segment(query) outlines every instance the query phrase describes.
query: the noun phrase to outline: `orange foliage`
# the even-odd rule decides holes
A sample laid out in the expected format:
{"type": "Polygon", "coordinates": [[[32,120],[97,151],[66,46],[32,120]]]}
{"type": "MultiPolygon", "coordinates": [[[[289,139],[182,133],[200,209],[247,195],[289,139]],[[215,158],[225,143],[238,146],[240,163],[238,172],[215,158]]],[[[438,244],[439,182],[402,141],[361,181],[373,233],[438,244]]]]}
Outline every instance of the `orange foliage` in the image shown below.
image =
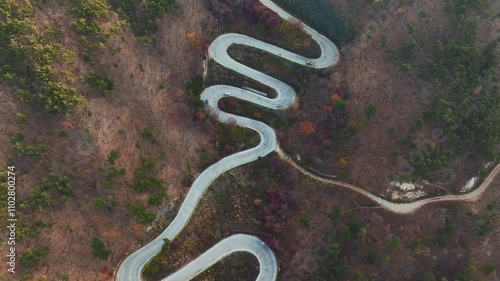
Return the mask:
{"type": "Polygon", "coordinates": [[[197,41],[197,37],[195,32],[188,32],[187,35],[186,35],[190,43],[195,43],[197,41]]]}
{"type": "Polygon", "coordinates": [[[330,98],[333,103],[334,106],[338,101],[340,101],[342,99],[340,95],[339,94],[335,94],[330,97],[332,98],[330,98]]]}
{"type": "Polygon", "coordinates": [[[365,125],[363,121],[360,121],[353,119],[348,124],[349,129],[356,131],[361,131],[364,127],[365,125]]]}
{"type": "Polygon", "coordinates": [[[206,116],[205,112],[204,112],[200,110],[201,111],[198,111],[196,115],[198,119],[198,120],[202,121],[202,122],[206,120],[207,116],[206,116]]]}
{"type": "Polygon", "coordinates": [[[310,135],[316,132],[316,125],[310,121],[304,121],[300,123],[300,130],[303,134],[308,135],[310,135]]]}
{"type": "Polygon", "coordinates": [[[357,121],[353,119],[353,120],[350,121],[348,125],[348,127],[352,129],[356,129],[358,125],[358,122],[357,121]]]}
{"type": "Polygon", "coordinates": [[[331,110],[333,110],[331,106],[323,106],[322,111],[323,109],[323,112],[327,114],[331,112],[333,111],[331,110]]]}
{"type": "Polygon", "coordinates": [[[195,32],[188,32],[186,35],[190,46],[192,50],[201,49],[203,48],[205,44],[205,40],[201,38],[199,38],[195,32]]]}

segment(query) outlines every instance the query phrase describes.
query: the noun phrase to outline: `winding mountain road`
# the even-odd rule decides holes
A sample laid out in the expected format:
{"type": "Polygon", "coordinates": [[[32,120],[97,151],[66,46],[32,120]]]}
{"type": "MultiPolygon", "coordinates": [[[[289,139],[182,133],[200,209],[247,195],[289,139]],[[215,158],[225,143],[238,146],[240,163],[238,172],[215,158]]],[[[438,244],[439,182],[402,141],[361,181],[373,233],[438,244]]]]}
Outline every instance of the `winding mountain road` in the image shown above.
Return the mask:
{"type": "MultiPolygon", "coordinates": [[[[250,102],[271,109],[285,109],[294,103],[296,99],[296,94],[293,88],[278,80],[263,73],[250,68],[232,59],[227,52],[228,48],[234,44],[245,45],[265,51],[301,65],[317,68],[323,68],[331,66],[337,63],[339,58],[339,51],[331,41],[308,26],[303,25],[301,29],[308,34],[319,44],[321,51],[321,56],[315,59],[307,58],[270,44],[241,34],[225,34],[218,37],[209,47],[209,54],[210,58],[225,67],[275,89],[277,96],[271,99],[248,90],[225,85],[217,85],[206,88],[200,96],[205,103],[206,110],[217,117],[219,122],[230,123],[256,131],[260,135],[261,141],[256,147],[229,156],[214,164],[201,173],[193,183],[176,216],[169,226],[154,240],[129,256],[119,266],[116,276],[118,281],[139,281],[144,268],[155,255],[160,252],[165,239],[172,241],[185,227],[207,189],[215,179],[227,171],[237,167],[259,159],[278,149],[278,144],[275,131],[267,125],[261,122],[221,111],[218,107],[218,100],[229,96],[250,102]]],[[[181,269],[163,280],[190,280],[230,253],[237,251],[245,251],[251,253],[259,260],[260,270],[257,280],[264,281],[276,280],[278,268],[275,256],[267,245],[258,238],[250,235],[237,234],[223,240],[181,269]]],[[[296,19],[269,0],[259,0],[265,5],[280,15],[283,19],[292,22],[298,21],[296,19]]]]}
{"type": "MultiPolygon", "coordinates": [[[[249,90],[225,85],[217,85],[206,88],[200,96],[205,103],[206,110],[218,118],[220,122],[232,124],[254,130],[260,135],[261,141],[256,147],[229,156],[212,165],[201,173],[193,183],[176,216],[169,226],[155,239],[126,258],[120,265],[115,276],[115,280],[122,281],[140,281],[143,270],[149,261],[161,251],[165,239],[172,241],[183,229],[187,224],[195,209],[205,192],[215,179],[229,170],[259,159],[274,151],[284,157],[284,153],[279,149],[275,131],[267,125],[261,122],[221,111],[217,106],[220,99],[230,96],[268,108],[277,110],[287,108],[295,102],[296,98],[295,91],[288,85],[263,73],[250,68],[232,59],[227,52],[228,48],[234,44],[245,45],[270,53],[301,65],[317,68],[325,68],[335,65],[339,59],[339,52],[335,45],[325,37],[306,25],[301,25],[302,30],[308,34],[319,44],[321,51],[321,57],[314,59],[306,58],[270,44],[241,34],[225,34],[218,37],[209,47],[209,54],[210,58],[225,67],[275,89],[277,94],[276,98],[271,99],[249,90]]],[[[260,267],[257,281],[271,281],[277,279],[278,265],[275,257],[271,249],[257,237],[244,234],[237,234],[224,239],[194,260],[163,280],[174,281],[183,281],[192,279],[221,259],[234,252],[241,251],[250,253],[258,259],[260,267]]],[[[379,203],[383,207],[391,211],[399,213],[409,213],[430,202],[448,200],[457,200],[457,197],[449,196],[440,197],[445,199],[433,198],[406,204],[398,204],[382,200],[376,196],[357,187],[344,183],[321,178],[308,172],[288,158],[289,162],[302,172],[321,181],[337,184],[362,194],[379,203]]],[[[285,20],[292,22],[299,21],[269,0],[260,0],[260,2],[275,12],[285,20]]],[[[471,199],[481,195],[482,191],[475,191],[460,198],[471,199]]],[[[496,172],[500,169],[497,165],[496,172]]]]}

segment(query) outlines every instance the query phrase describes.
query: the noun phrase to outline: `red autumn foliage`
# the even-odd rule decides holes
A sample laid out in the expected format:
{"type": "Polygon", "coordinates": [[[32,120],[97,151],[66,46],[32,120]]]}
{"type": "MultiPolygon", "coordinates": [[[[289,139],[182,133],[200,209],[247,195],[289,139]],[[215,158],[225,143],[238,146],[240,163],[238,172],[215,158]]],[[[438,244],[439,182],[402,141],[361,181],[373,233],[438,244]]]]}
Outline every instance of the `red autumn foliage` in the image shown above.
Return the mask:
{"type": "Polygon", "coordinates": [[[266,25],[266,26],[270,28],[274,28],[278,27],[281,21],[280,17],[258,1],[259,0],[245,0],[243,5],[245,13],[249,15],[255,22],[259,21],[266,25]]]}
{"type": "Polygon", "coordinates": [[[310,121],[304,121],[300,123],[300,129],[301,133],[302,133],[308,136],[315,133],[316,131],[316,125],[310,121]]]}
{"type": "Polygon", "coordinates": [[[236,107],[238,106],[238,102],[234,99],[230,99],[226,101],[226,105],[230,107],[236,107]]]}
{"type": "Polygon", "coordinates": [[[331,137],[330,133],[327,131],[323,130],[319,132],[318,136],[320,140],[320,141],[324,142],[329,140],[331,137]]]}
{"type": "Polygon", "coordinates": [[[334,95],[338,95],[342,98],[343,98],[345,94],[343,89],[341,88],[336,88],[334,92],[334,95]]]}

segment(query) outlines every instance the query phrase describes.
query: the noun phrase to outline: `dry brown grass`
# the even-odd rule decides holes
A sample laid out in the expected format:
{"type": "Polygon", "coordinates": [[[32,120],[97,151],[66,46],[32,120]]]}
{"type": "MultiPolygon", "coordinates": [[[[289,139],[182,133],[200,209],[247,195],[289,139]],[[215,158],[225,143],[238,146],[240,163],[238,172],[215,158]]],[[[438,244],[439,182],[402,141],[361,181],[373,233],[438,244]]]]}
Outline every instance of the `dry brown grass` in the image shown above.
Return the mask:
{"type": "MultiPolygon", "coordinates": [[[[137,224],[134,217],[127,216],[124,206],[126,201],[147,205],[147,196],[132,192],[125,183],[132,180],[133,167],[138,165],[140,153],[152,155],[164,154],[166,159],[157,166],[156,175],[164,181],[169,193],[167,203],[187,192],[179,186],[187,161],[196,164],[199,160],[199,148],[211,149],[202,126],[192,121],[183,95],[184,82],[195,73],[202,71],[202,54],[191,52],[186,34],[190,32],[202,33],[203,22],[209,15],[199,0],[183,0],[183,12],[179,15],[171,15],[162,21],[160,31],[153,37],[155,44],[145,45],[137,41],[128,28],[121,36],[111,37],[106,46],[122,48],[114,56],[110,50],[96,51],[94,67],[79,60],[74,67],[76,75],[84,75],[90,71],[101,71],[114,81],[114,89],[110,95],[105,97],[99,96],[83,83],[78,84],[88,102],[69,113],[55,116],[48,116],[35,112],[28,125],[21,126],[16,123],[16,113],[26,107],[15,99],[11,89],[5,88],[0,92],[2,100],[0,130],[1,145],[0,158],[5,159],[13,153],[8,137],[9,133],[22,131],[30,143],[48,144],[49,150],[42,158],[52,169],[68,171],[78,176],[71,181],[75,197],[61,204],[36,213],[31,217],[21,216],[20,221],[32,221],[42,218],[55,223],[50,229],[42,229],[39,238],[27,237],[17,243],[18,254],[27,248],[38,244],[47,246],[50,250],[46,259],[36,268],[30,280],[46,277],[53,281],[56,272],[64,273],[72,280],[111,280],[110,275],[121,259],[141,245],[147,225],[137,224]],[[114,149],[121,152],[121,156],[116,162],[116,167],[126,167],[127,175],[124,180],[117,180],[109,188],[102,185],[103,173],[98,171],[98,167],[105,167],[109,152],[114,149]],[[93,257],[89,241],[98,235],[113,252],[108,261],[103,261],[93,257]],[[108,198],[113,195],[120,206],[113,212],[96,211],[91,200],[99,197],[108,198]],[[142,139],[139,132],[146,127],[151,128],[158,143],[154,145],[142,139]],[[68,132],[67,138],[60,138],[57,132],[62,129],[68,132]],[[88,132],[94,139],[89,141],[88,132]],[[136,148],[136,144],[141,144],[141,149],[136,148]]],[[[78,53],[80,43],[69,22],[66,8],[59,5],[57,1],[48,1],[44,9],[36,17],[38,22],[49,20],[61,28],[64,35],[63,44],[78,53]]],[[[39,166],[39,160],[23,159],[18,162],[18,196],[25,197],[47,172],[39,166]]],[[[13,279],[2,270],[2,278],[13,279]]]]}

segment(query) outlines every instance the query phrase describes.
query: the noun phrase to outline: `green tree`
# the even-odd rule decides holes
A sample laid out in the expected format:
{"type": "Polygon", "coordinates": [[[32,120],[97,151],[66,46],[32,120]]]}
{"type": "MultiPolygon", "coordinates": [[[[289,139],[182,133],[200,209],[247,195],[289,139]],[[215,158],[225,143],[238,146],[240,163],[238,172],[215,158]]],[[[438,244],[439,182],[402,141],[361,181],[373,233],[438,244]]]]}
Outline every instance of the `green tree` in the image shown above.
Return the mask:
{"type": "Polygon", "coordinates": [[[378,262],[379,257],[377,252],[373,249],[370,249],[366,255],[366,260],[369,264],[374,265],[378,262]]]}
{"type": "Polygon", "coordinates": [[[86,81],[92,86],[104,95],[107,95],[113,90],[114,86],[114,82],[110,79],[105,76],[100,75],[93,73],[92,73],[87,76],[86,81]]]}
{"type": "Polygon", "coordinates": [[[177,0],[147,0],[143,1],[135,0],[110,0],[111,5],[119,12],[120,16],[129,22],[136,35],[139,36],[150,35],[156,32],[159,28],[159,20],[168,14],[174,14],[180,11],[181,6],[178,4],[177,0]]]}
{"type": "Polygon", "coordinates": [[[58,174],[54,172],[50,172],[41,182],[39,186],[40,189],[45,190],[54,190],[60,194],[60,195],[67,196],[72,196],[73,192],[71,188],[71,184],[69,178],[65,176],[58,175],[58,174]]]}
{"type": "Polygon", "coordinates": [[[148,204],[153,205],[160,205],[167,194],[165,190],[164,192],[163,190],[159,192],[153,194],[148,197],[148,204]]]}
{"type": "Polygon", "coordinates": [[[403,64],[402,65],[402,69],[405,73],[409,73],[412,69],[412,66],[409,64],[405,64],[407,63],[403,64]]]}
{"type": "Polygon", "coordinates": [[[334,207],[331,212],[328,214],[328,218],[332,221],[333,224],[338,224],[340,221],[341,209],[338,207],[334,207]]]}
{"type": "Polygon", "coordinates": [[[108,158],[107,160],[110,165],[114,165],[116,160],[120,158],[121,154],[119,151],[115,150],[111,150],[109,153],[108,158]]]}
{"type": "Polygon", "coordinates": [[[426,272],[424,275],[424,281],[435,281],[436,279],[436,277],[434,273],[430,272],[426,272]]]}
{"type": "Polygon", "coordinates": [[[105,245],[99,237],[95,237],[90,241],[90,245],[92,248],[93,252],[93,256],[96,257],[103,259],[107,259],[110,254],[111,254],[111,250],[107,249],[105,245]]]}
{"type": "Polygon", "coordinates": [[[389,244],[389,248],[393,250],[399,247],[401,242],[401,240],[399,236],[396,236],[394,237],[390,240],[388,246],[389,244]]]}
{"type": "Polygon", "coordinates": [[[335,105],[335,110],[340,111],[338,112],[343,112],[345,109],[347,105],[347,101],[343,99],[339,100],[335,105]]]}
{"type": "Polygon", "coordinates": [[[76,91],[68,85],[59,81],[57,72],[53,66],[61,56],[63,48],[60,44],[49,42],[50,34],[43,33],[36,25],[33,19],[36,9],[29,1],[21,1],[7,0],[0,2],[0,37],[0,78],[5,82],[13,86],[16,90],[16,96],[21,100],[38,106],[48,113],[56,113],[84,102],[83,98],[76,91]]]}
{"type": "Polygon", "coordinates": [[[387,33],[382,33],[381,38],[381,46],[382,48],[386,48],[388,43],[388,38],[387,33]]]}
{"type": "Polygon", "coordinates": [[[378,107],[375,105],[370,103],[366,108],[365,111],[365,113],[368,118],[372,118],[373,117],[377,114],[378,110],[378,107]]]}
{"type": "Polygon", "coordinates": [[[145,156],[141,156],[141,162],[140,166],[136,167],[134,173],[135,179],[134,177],[134,182],[130,183],[129,186],[131,188],[135,191],[140,192],[157,189],[164,189],[164,184],[162,179],[156,178],[153,174],[154,169],[157,163],[157,158],[149,158],[145,156]]]}
{"type": "Polygon", "coordinates": [[[157,143],[156,138],[155,140],[154,135],[152,129],[148,128],[144,128],[140,133],[141,136],[145,139],[149,141],[150,143],[155,144],[157,143]]]}
{"type": "Polygon", "coordinates": [[[402,59],[407,61],[413,59],[415,55],[415,51],[416,45],[412,40],[408,40],[404,42],[403,43],[400,50],[401,56],[402,59]]]}
{"type": "Polygon", "coordinates": [[[185,88],[185,95],[186,93],[188,103],[195,109],[199,109],[203,108],[204,104],[200,99],[200,95],[203,89],[203,76],[200,74],[196,74],[186,83],[185,88]]]}
{"type": "Polygon", "coordinates": [[[490,276],[495,274],[496,272],[496,265],[491,263],[489,263],[481,267],[481,270],[485,276],[490,276]]]}
{"type": "Polygon", "coordinates": [[[129,202],[126,206],[127,212],[127,213],[131,215],[135,215],[138,219],[139,222],[144,224],[153,222],[155,217],[155,215],[145,210],[140,206],[133,204],[129,202]]]}
{"type": "Polygon", "coordinates": [[[49,248],[45,246],[36,246],[32,248],[29,248],[20,254],[20,264],[27,268],[31,268],[37,265],[38,264],[45,258],[49,251],[49,248]]]}
{"type": "Polygon", "coordinates": [[[96,198],[98,199],[94,199],[93,202],[94,207],[98,210],[102,210],[106,208],[107,206],[107,204],[105,200],[101,198],[96,198]]]}

